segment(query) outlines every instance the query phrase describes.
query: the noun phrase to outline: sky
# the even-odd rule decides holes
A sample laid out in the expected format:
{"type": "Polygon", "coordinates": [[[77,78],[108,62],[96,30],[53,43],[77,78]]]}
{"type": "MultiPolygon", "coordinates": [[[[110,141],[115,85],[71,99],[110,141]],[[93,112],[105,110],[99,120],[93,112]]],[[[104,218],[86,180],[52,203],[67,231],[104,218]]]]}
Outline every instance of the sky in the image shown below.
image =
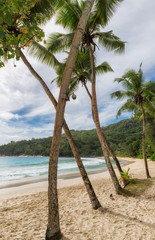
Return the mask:
{"type": "MultiPolygon", "coordinates": [[[[155,81],[155,45],[154,41],[155,37],[155,0],[144,0],[124,0],[120,5],[104,31],[113,30],[113,33],[123,41],[126,41],[125,53],[121,55],[117,55],[112,52],[108,52],[104,49],[96,50],[97,62],[99,64],[106,60],[113,69],[114,73],[107,73],[101,76],[97,77],[97,82],[96,86],[99,114],[101,126],[105,126],[127,118],[132,117],[131,113],[125,112],[116,120],[117,111],[124,102],[109,98],[111,93],[121,89],[121,85],[113,82],[116,77],[121,77],[126,70],[131,69],[138,70],[141,62],[143,61],[142,68],[146,81],[150,80],[155,81]]],[[[19,141],[25,139],[40,138],[52,136],[54,127],[55,114],[55,110],[41,86],[21,61],[16,62],[9,60],[5,67],[0,69],[0,145],[8,143],[12,141],[19,141]],[[16,67],[13,66],[15,62],[16,67]]],[[[76,93],[78,99],[67,102],[65,114],[65,118],[70,129],[78,130],[95,128],[92,119],[90,100],[85,91],[84,87],[80,86],[76,93]]],[[[56,99],[58,99],[59,90],[54,83],[50,83],[56,76],[54,70],[40,63],[25,51],[26,56],[34,68],[42,77],[52,92],[56,99]]],[[[54,18],[43,27],[47,36],[53,32],[66,32],[59,25],[55,25],[54,18]]],[[[63,60],[64,55],[60,54],[58,57],[60,61],[63,60]]],[[[90,85],[88,82],[88,86],[91,91],[90,85]]]]}

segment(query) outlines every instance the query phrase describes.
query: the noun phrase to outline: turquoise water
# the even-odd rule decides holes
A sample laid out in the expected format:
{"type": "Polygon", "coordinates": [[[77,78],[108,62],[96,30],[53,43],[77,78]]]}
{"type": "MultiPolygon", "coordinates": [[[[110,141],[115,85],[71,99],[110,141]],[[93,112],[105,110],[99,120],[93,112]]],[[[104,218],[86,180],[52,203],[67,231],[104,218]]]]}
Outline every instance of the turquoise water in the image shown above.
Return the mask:
{"type": "MultiPolygon", "coordinates": [[[[6,184],[9,183],[14,180],[20,180],[31,177],[37,177],[45,175],[49,174],[48,173],[48,167],[49,157],[0,157],[0,185],[6,184]]],[[[58,167],[58,174],[61,173],[78,171],[77,165],[75,159],[73,158],[59,158],[58,167]]],[[[104,159],[94,158],[82,158],[83,163],[86,169],[89,170],[93,170],[97,169],[106,168],[106,165],[104,159]]]]}

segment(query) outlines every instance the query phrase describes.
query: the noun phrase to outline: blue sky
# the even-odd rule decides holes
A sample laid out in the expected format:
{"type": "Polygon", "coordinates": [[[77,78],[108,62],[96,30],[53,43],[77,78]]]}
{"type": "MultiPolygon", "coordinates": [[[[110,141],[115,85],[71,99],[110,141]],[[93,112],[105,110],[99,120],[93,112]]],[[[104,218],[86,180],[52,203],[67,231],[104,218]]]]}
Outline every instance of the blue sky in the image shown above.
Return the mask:
{"type": "MultiPolygon", "coordinates": [[[[138,71],[140,63],[143,62],[142,68],[146,80],[155,80],[155,43],[154,45],[155,33],[154,27],[155,19],[154,13],[155,5],[155,0],[149,0],[149,4],[146,0],[125,0],[120,6],[106,28],[105,31],[113,30],[114,34],[120,37],[122,41],[127,41],[125,54],[121,55],[117,55],[107,52],[104,49],[96,50],[98,64],[104,61],[108,61],[111,66],[114,70],[114,73],[110,73],[97,77],[97,91],[99,111],[101,125],[104,126],[116,122],[116,114],[122,103],[111,99],[109,94],[121,88],[119,85],[112,82],[116,77],[120,77],[127,69],[133,68],[138,71]]],[[[39,84],[31,75],[24,64],[20,61],[16,63],[17,67],[13,67],[13,60],[10,60],[1,71],[0,78],[0,145],[12,141],[16,141],[24,139],[39,138],[50,136],[53,134],[54,121],[55,117],[55,111],[48,98],[39,84]]],[[[94,124],[92,120],[90,101],[84,90],[84,88],[80,86],[77,92],[77,97],[76,101],[71,99],[67,104],[65,118],[70,128],[78,130],[83,129],[90,129],[94,128],[94,124]]],[[[59,91],[54,83],[50,84],[51,80],[56,76],[53,70],[41,64],[34,59],[25,51],[28,59],[37,72],[41,75],[57,99],[59,91]]],[[[47,37],[51,32],[66,32],[59,26],[54,24],[54,18],[44,27],[47,37]]],[[[118,120],[131,117],[129,113],[124,113],[118,120]]],[[[58,56],[59,60],[63,60],[63,54],[58,56]]],[[[89,90],[90,85],[88,84],[89,90]]]]}

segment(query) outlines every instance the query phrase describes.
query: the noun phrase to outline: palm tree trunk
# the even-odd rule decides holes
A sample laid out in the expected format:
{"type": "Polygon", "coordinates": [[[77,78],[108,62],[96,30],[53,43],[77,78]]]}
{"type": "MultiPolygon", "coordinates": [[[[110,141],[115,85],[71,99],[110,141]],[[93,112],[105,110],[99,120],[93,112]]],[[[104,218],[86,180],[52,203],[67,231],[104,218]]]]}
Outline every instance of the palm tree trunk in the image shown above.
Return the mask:
{"type": "Polygon", "coordinates": [[[119,194],[121,193],[121,186],[120,186],[114,170],[109,157],[107,150],[107,148],[104,136],[103,135],[99,120],[97,104],[96,93],[96,79],[95,68],[95,64],[93,52],[90,44],[88,44],[89,52],[91,61],[92,77],[92,105],[93,117],[96,128],[97,134],[99,138],[101,146],[103,153],[107,166],[108,169],[112,180],[115,188],[116,193],[119,194]]]}
{"type": "Polygon", "coordinates": [[[143,120],[143,157],[145,166],[146,174],[147,178],[151,178],[151,177],[149,173],[148,165],[146,153],[146,141],[145,143],[146,135],[146,120],[145,113],[142,103],[141,105],[143,120]]]}
{"type": "Polygon", "coordinates": [[[52,240],[56,238],[54,237],[58,234],[57,240],[61,239],[60,230],[59,218],[59,214],[57,194],[57,168],[58,162],[59,152],[61,137],[62,128],[64,120],[64,114],[66,103],[66,96],[67,94],[72,72],[76,59],[78,51],[79,46],[82,38],[83,32],[86,26],[89,15],[95,0],[87,0],[78,25],[74,36],[71,48],[64,72],[62,80],[57,107],[56,114],[54,130],[51,148],[51,150],[49,162],[49,186],[48,190],[49,196],[49,203],[48,222],[46,234],[46,240],[52,240]]]}
{"type": "MultiPolygon", "coordinates": [[[[120,174],[120,176],[122,171],[123,171],[119,162],[119,161],[116,156],[109,144],[103,132],[102,133],[104,140],[105,143],[108,151],[113,159],[117,167],[120,174]]],[[[84,86],[86,90],[86,91],[89,96],[91,100],[92,103],[92,97],[90,92],[85,82],[84,81],[84,86]]],[[[123,185],[126,186],[127,184],[127,183],[123,178],[123,185]]],[[[92,114],[93,116],[93,113],[92,114]]]]}
{"type": "Polygon", "coordinates": [[[61,236],[59,237],[60,228],[59,219],[58,201],[57,196],[57,168],[58,162],[59,152],[61,137],[62,128],[64,120],[64,115],[66,103],[66,96],[68,92],[68,89],[72,73],[73,68],[75,63],[82,36],[86,26],[88,18],[95,0],[87,0],[86,3],[85,7],[83,11],[75,33],[74,36],[70,51],[66,64],[62,80],[57,107],[56,114],[54,130],[51,148],[51,150],[49,162],[49,186],[48,190],[49,194],[49,203],[48,222],[46,234],[46,240],[51,240],[55,239],[55,235],[59,234],[57,240],[61,239],[61,236]]]}
{"type": "Polygon", "coordinates": [[[86,83],[84,81],[84,86],[87,93],[91,100],[92,102],[92,97],[90,92],[88,88],[86,83]]]}
{"type": "MultiPolygon", "coordinates": [[[[75,159],[81,175],[88,193],[92,206],[93,209],[97,209],[102,206],[101,205],[99,202],[95,193],[92,185],[89,179],[86,171],[82,161],[79,155],[79,153],[73,138],[65,120],[64,121],[63,128],[69,143],[73,153],[75,159]]],[[[20,56],[24,63],[32,74],[39,82],[42,86],[50,100],[56,109],[57,107],[57,102],[53,95],[44,81],[33,68],[26,58],[20,48],[19,51],[20,56]]]]}

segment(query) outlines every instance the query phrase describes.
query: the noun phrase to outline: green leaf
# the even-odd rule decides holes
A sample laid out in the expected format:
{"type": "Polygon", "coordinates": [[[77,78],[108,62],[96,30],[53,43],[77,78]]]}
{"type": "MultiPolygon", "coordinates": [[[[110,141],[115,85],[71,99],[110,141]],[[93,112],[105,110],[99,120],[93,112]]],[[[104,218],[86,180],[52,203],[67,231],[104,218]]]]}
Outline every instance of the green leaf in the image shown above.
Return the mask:
{"type": "Polygon", "coordinates": [[[10,26],[12,25],[12,15],[10,13],[6,13],[8,14],[4,15],[4,19],[6,23],[10,26]]]}
{"type": "Polygon", "coordinates": [[[0,61],[0,68],[4,67],[4,63],[0,61]]]}
{"type": "Polygon", "coordinates": [[[0,56],[2,56],[4,54],[2,49],[0,47],[0,56]]]}
{"type": "Polygon", "coordinates": [[[4,39],[5,35],[3,32],[0,32],[0,39],[4,39]]]}

